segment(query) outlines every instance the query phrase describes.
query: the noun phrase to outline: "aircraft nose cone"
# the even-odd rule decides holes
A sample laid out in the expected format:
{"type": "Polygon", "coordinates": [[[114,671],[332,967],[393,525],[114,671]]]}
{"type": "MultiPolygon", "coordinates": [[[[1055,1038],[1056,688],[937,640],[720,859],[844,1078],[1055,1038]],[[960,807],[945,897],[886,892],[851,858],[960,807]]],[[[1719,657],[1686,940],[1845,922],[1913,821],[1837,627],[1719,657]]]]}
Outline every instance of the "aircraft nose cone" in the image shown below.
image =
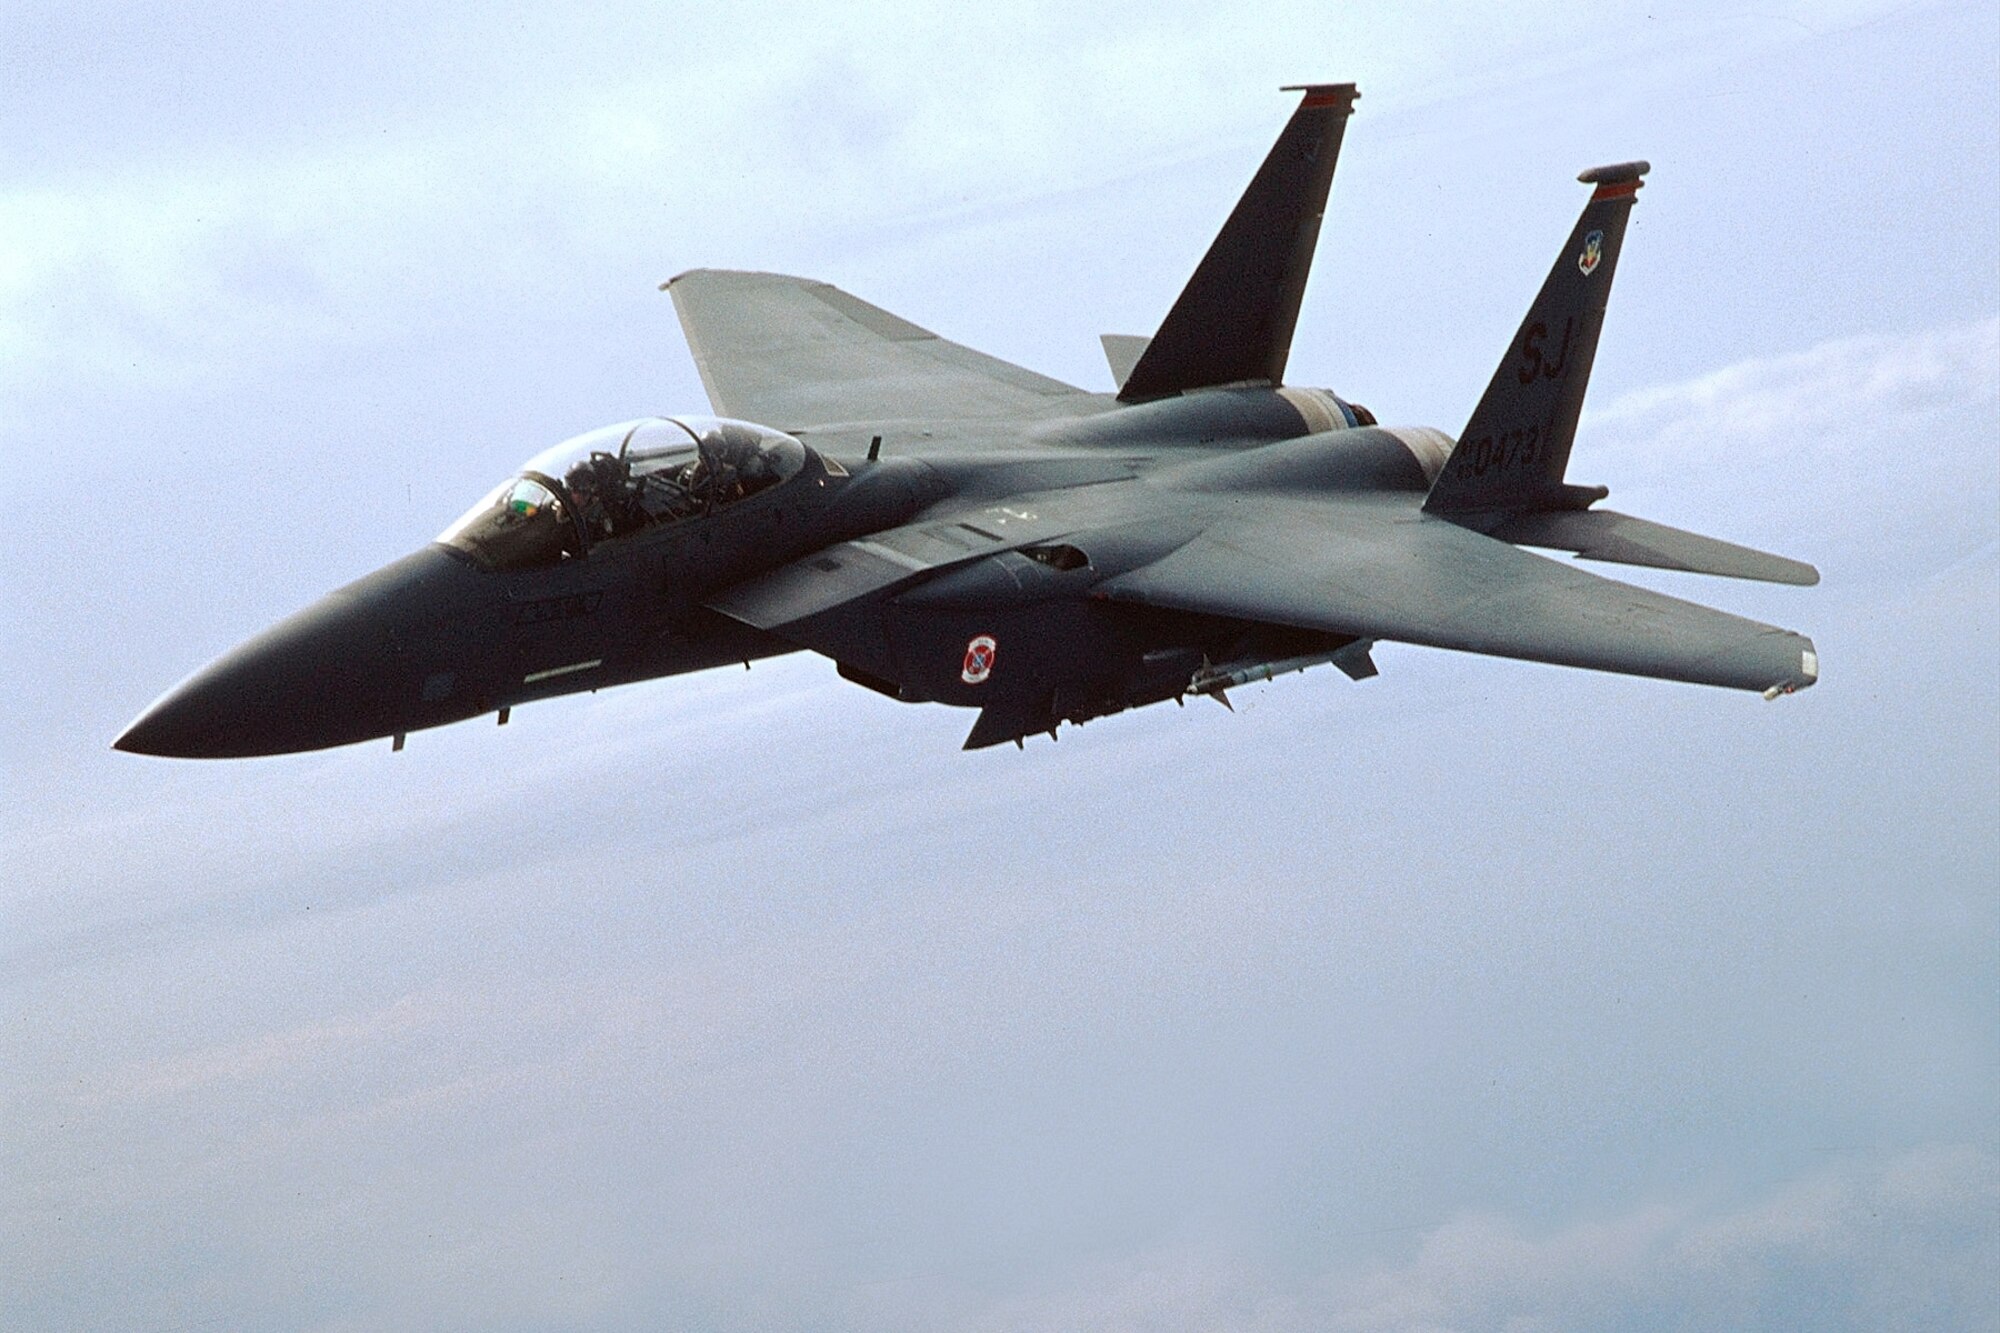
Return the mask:
{"type": "Polygon", "coordinates": [[[317,603],[210,664],[154,703],[114,743],[115,748],[132,753],[181,758],[247,757],[321,748],[367,737],[381,707],[368,706],[393,677],[395,650],[384,621],[369,608],[336,595],[317,603]]]}
{"type": "Polygon", "coordinates": [[[113,744],[120,751],[174,758],[234,758],[312,750],[383,736],[406,728],[402,662],[392,624],[438,582],[440,555],[422,552],[317,602],[214,661],[155,702],[113,744]]]}

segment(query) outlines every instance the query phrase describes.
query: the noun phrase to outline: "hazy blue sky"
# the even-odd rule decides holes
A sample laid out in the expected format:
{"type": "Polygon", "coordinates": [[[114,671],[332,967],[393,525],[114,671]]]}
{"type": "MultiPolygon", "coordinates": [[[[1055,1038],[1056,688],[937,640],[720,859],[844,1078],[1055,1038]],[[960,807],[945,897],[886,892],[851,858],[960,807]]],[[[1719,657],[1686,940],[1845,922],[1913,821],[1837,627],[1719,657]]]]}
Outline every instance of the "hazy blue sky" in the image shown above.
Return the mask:
{"type": "Polygon", "coordinates": [[[0,15],[0,453],[10,465],[0,669],[0,1314],[6,1328],[1470,1330],[2000,1327],[2000,223],[2000,14],[1986,4],[1382,5],[1067,5],[996,2],[964,18],[935,5],[626,7],[14,3],[0,15]],[[214,766],[111,753],[120,727],[181,675],[297,606],[424,541],[532,452],[596,423],[705,405],[660,280],[695,265],[816,275],[959,340],[1091,388],[1109,387],[1095,335],[1152,330],[1293,105],[1280,83],[1360,83],[1289,377],[1455,433],[1583,201],[1579,168],[1649,157],[1571,478],[1611,486],[1617,507],[1816,561],[1815,590],[1633,576],[1816,637],[1825,681],[1786,701],[1385,646],[1369,683],[1317,671],[1206,706],[1130,713],[1019,751],[958,752],[970,715],[891,704],[805,657],[549,703],[387,746],[214,766]]]}

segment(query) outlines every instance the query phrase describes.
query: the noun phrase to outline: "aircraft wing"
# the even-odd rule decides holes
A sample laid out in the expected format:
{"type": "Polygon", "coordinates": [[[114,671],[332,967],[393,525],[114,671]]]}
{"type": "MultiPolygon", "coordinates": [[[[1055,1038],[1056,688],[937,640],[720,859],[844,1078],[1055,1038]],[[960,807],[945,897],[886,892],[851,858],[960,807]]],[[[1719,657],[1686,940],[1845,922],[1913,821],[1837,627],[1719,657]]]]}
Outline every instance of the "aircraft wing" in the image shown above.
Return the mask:
{"type": "Polygon", "coordinates": [[[717,413],[791,430],[834,424],[910,419],[965,420],[998,417],[1030,420],[1078,410],[1085,391],[951,342],[826,283],[776,274],[702,269],[681,274],[666,284],[712,406],[717,413]]]}
{"type": "Polygon", "coordinates": [[[1101,583],[1095,593],[1108,599],[1376,639],[1719,686],[1781,692],[1810,686],[1818,674],[1813,642],[1803,636],[1588,573],[1440,519],[1391,505],[1266,497],[1256,500],[1256,512],[1225,518],[1163,559],[1101,583]]]}

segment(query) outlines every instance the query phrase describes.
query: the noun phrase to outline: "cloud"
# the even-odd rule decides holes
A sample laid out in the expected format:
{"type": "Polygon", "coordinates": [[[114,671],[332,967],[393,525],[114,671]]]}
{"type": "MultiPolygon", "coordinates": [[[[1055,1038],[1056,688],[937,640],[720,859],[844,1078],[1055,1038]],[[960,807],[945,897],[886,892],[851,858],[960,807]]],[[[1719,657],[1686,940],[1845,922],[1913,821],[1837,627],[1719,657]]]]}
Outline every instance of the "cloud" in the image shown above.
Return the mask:
{"type": "MultiPolygon", "coordinates": [[[[1831,339],[1793,353],[1748,358],[1687,379],[1634,390],[1584,415],[1569,472],[1571,480],[1609,484],[1609,507],[1805,558],[1819,565],[1832,592],[1899,579],[1933,576],[1990,548],[2000,536],[2000,498],[1991,463],[1994,434],[2000,427],[2000,318],[1988,317],[1911,331],[1831,339]]],[[[1692,587],[1685,577],[1662,582],[1642,572],[1620,570],[1619,577],[1672,589],[1692,587]]]]}
{"type": "Polygon", "coordinates": [[[1125,1265],[1095,1270],[1065,1292],[989,1308],[975,1326],[997,1328],[1256,1330],[1260,1333],[1469,1333],[1480,1330],[1544,1333],[1608,1329],[1781,1328],[1846,1329],[1987,1327],[2000,1317],[2000,1294],[1989,1280],[2000,1260],[2000,1158],[1982,1147],[1930,1145],[1882,1159],[1847,1161],[1730,1206],[1695,1202],[1651,1203],[1614,1215],[1545,1231],[1506,1214],[1468,1213],[1421,1233],[1408,1260],[1308,1277],[1216,1262],[1211,1247],[1173,1248],[1125,1265]]]}
{"type": "MultiPolygon", "coordinates": [[[[853,11],[831,26],[799,4],[770,4],[728,16],[614,7],[583,28],[526,15],[492,27],[364,3],[276,26],[256,7],[204,4],[195,18],[58,8],[36,16],[13,111],[50,161],[90,160],[98,170],[22,170],[0,189],[0,385],[9,395],[79,380],[157,388],[271,363],[277,347],[331,352],[424,310],[467,312],[491,289],[575,290],[572,268],[661,254],[659,279],[689,262],[771,265],[920,220],[928,228],[1226,148],[1225,180],[1237,181],[1284,109],[1274,85],[1306,77],[1367,76],[1372,115],[1388,118],[1432,100],[1490,97],[1496,50],[1517,52],[1551,74],[1594,62],[1586,53],[1534,43],[1531,22],[1409,25],[1295,2],[1268,8],[1253,31],[1225,12],[1198,7],[1167,22],[1116,22],[1023,1],[948,20],[926,6],[884,5],[853,11]],[[1363,70],[1299,69],[1299,48],[1367,51],[1363,70]],[[91,107],[91,117],[43,123],[48,107],[91,107]],[[1240,72],[1226,81],[1213,75],[1224,55],[1240,72]]],[[[1629,71],[1634,47],[1660,61],[1711,63],[1718,38],[1748,50],[1801,37],[1799,28],[1730,13],[1661,32],[1637,22],[1595,24],[1596,57],[1629,71]]]]}
{"type": "Polygon", "coordinates": [[[1906,333],[1831,339],[1800,352],[1746,359],[1691,379],[1630,392],[1587,414],[1579,431],[1595,451],[1662,476],[1679,470],[1691,460],[1727,457],[1754,467],[1780,461],[1803,468],[1821,468],[1848,451],[1856,438],[1960,407],[1993,406],[2000,398],[2000,316],[1906,333]]]}
{"type": "Polygon", "coordinates": [[[1472,1216],[1456,1220],[1425,1237],[1413,1261],[1340,1287],[1324,1307],[1327,1328],[1360,1332],[1395,1329],[1730,1327],[1882,1328],[1887,1325],[1973,1328],[2000,1316],[2000,1298],[1981,1278],[2000,1256],[2000,1158],[1963,1145],[1925,1148],[1876,1165],[1855,1165],[1796,1181],[1758,1201],[1729,1211],[1659,1205],[1540,1236],[1505,1218],[1472,1216]]]}
{"type": "MultiPolygon", "coordinates": [[[[142,11],[37,15],[19,73],[41,96],[0,97],[0,118],[18,116],[45,158],[0,189],[0,390],[77,382],[177,385],[301,344],[324,350],[423,308],[461,311],[482,292],[514,283],[560,289],[565,261],[608,264],[665,251],[656,280],[691,262],[745,261],[909,213],[935,217],[980,197],[1033,195],[1211,143],[1218,124],[1264,127],[1281,103],[1244,103],[1237,86],[1202,77],[1217,44],[1249,41],[1217,13],[1088,33],[1059,8],[1016,2],[949,19],[928,6],[888,5],[854,11],[829,25],[812,6],[769,4],[742,14],[615,7],[584,26],[525,17],[485,26],[368,5],[273,26],[261,10],[214,3],[176,21],[142,11]],[[48,109],[88,106],[91,118],[45,120],[48,109]],[[1001,44],[1038,58],[993,61],[1001,44]],[[98,170],[53,168],[80,154],[98,170]]],[[[1324,28],[1314,6],[1298,5],[1282,22],[1324,28]]]]}

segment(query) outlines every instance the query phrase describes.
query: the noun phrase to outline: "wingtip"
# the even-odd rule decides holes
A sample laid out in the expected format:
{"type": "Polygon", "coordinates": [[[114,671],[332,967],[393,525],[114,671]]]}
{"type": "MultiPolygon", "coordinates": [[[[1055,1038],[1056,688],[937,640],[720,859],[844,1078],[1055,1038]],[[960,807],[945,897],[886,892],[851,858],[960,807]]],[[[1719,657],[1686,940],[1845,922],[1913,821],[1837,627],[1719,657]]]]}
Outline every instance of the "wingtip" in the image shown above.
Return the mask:
{"type": "Polygon", "coordinates": [[[1820,571],[1812,564],[1787,557],[1752,551],[1753,555],[1761,557],[1761,566],[1757,571],[1741,575],[1767,582],[1802,587],[1816,587],[1821,581],[1820,571]]]}
{"type": "Polygon", "coordinates": [[[798,284],[819,287],[832,286],[823,280],[761,270],[745,270],[709,267],[696,267],[676,274],[660,284],[659,289],[664,291],[689,281],[700,279],[716,279],[732,281],[752,280],[769,283],[798,284]]]}

